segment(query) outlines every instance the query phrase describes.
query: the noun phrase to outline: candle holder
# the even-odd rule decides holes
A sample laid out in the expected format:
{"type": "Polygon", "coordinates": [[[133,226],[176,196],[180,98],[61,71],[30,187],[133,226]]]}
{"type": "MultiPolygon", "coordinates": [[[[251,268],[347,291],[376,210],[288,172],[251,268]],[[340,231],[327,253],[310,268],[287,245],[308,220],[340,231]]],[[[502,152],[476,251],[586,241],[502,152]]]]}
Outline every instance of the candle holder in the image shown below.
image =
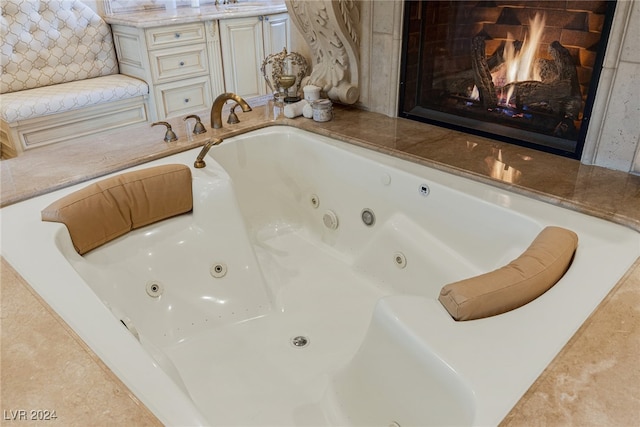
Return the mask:
{"type": "Polygon", "coordinates": [[[266,57],[262,64],[260,70],[268,86],[273,93],[278,93],[281,99],[286,103],[293,103],[298,101],[302,98],[299,95],[301,83],[303,78],[308,75],[309,68],[307,62],[303,56],[295,52],[288,52],[285,47],[281,52],[272,54],[266,57]]]}

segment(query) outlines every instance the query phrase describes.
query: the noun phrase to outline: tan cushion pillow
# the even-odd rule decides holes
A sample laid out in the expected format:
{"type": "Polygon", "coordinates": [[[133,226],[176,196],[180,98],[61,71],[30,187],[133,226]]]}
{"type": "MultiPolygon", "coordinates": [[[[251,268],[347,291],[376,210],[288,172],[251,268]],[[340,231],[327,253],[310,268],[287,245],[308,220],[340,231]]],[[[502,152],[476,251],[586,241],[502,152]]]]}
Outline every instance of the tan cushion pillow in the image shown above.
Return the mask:
{"type": "Polygon", "coordinates": [[[455,320],[471,320],[500,314],[517,308],[533,300],[548,290],[562,277],[569,267],[578,243],[578,237],[574,232],[560,227],[546,227],[536,238],[523,254],[505,266],[491,272],[446,285],[442,288],[438,299],[455,320]]]}
{"type": "Polygon", "coordinates": [[[186,165],[171,164],[126,173],[97,182],[57,200],[42,211],[42,221],[62,222],[67,226],[76,251],[81,255],[132,230],[172,216],[191,211],[193,202],[191,171],[186,165]]]}

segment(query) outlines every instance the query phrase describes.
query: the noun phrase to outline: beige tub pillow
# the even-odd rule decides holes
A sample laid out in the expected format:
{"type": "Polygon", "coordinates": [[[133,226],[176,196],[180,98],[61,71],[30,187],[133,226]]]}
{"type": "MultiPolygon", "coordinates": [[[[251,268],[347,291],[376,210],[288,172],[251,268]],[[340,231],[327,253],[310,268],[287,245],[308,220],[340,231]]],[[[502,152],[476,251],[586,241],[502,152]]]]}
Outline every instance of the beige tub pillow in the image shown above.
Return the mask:
{"type": "Polygon", "coordinates": [[[442,288],[438,299],[455,320],[469,320],[487,317],[503,313],[519,307],[533,300],[551,288],[565,273],[569,267],[578,243],[578,237],[574,232],[560,227],[546,227],[536,238],[523,254],[505,266],[491,272],[446,285],[442,288]]]}
{"type": "Polygon", "coordinates": [[[190,168],[184,165],[171,164],[126,173],[97,182],[57,200],[42,211],[42,221],[62,222],[67,226],[76,251],[81,255],[134,229],[192,210],[192,181],[190,168]]]}

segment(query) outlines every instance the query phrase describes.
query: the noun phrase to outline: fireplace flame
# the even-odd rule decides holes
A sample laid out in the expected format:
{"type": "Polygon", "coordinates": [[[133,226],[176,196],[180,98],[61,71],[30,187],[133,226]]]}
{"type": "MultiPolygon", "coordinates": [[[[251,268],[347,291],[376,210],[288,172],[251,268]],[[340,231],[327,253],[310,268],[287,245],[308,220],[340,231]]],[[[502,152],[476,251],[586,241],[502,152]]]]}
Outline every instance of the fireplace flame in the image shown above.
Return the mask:
{"type": "MultiPolygon", "coordinates": [[[[496,88],[501,92],[503,88],[511,83],[533,80],[541,81],[541,78],[536,55],[544,32],[546,16],[536,13],[533,19],[529,20],[530,31],[527,39],[526,35],[519,51],[514,45],[515,39],[511,33],[507,33],[507,41],[504,48],[503,55],[504,62],[501,67],[492,73],[492,80],[496,88]]],[[[506,94],[499,92],[499,103],[509,106],[515,87],[509,86],[506,94]]],[[[479,99],[479,93],[477,87],[474,86],[471,96],[472,99],[479,99]]]]}
{"type": "MultiPolygon", "coordinates": [[[[536,54],[544,31],[546,16],[536,13],[533,19],[529,20],[530,28],[529,40],[525,37],[522,47],[517,53],[513,45],[513,37],[508,33],[509,40],[506,45],[504,54],[506,73],[505,84],[516,82],[531,80],[541,80],[540,74],[536,62],[536,54]]],[[[506,96],[505,103],[508,105],[515,87],[511,86],[506,96]]]]}
{"type": "MultiPolygon", "coordinates": [[[[521,51],[516,53],[512,41],[507,42],[507,46],[509,54],[505,56],[507,70],[508,82],[524,81],[529,80],[540,80],[539,72],[535,66],[536,62],[536,53],[544,31],[545,23],[545,15],[541,16],[537,12],[534,19],[530,20],[530,40],[525,39],[521,51]]],[[[513,38],[509,35],[509,39],[513,38]]]]}

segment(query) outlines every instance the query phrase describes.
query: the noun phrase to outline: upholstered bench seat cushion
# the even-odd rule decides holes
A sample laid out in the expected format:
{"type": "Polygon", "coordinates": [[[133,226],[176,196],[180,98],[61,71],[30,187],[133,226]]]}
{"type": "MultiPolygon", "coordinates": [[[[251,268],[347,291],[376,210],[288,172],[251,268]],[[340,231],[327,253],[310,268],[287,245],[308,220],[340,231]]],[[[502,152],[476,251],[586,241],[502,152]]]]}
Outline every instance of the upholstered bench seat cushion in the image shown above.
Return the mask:
{"type": "Polygon", "coordinates": [[[33,118],[76,110],[95,105],[147,95],[149,91],[148,85],[144,81],[124,75],[116,74],[82,80],[2,94],[2,101],[0,105],[0,118],[8,123],[12,123],[33,118]]]}

